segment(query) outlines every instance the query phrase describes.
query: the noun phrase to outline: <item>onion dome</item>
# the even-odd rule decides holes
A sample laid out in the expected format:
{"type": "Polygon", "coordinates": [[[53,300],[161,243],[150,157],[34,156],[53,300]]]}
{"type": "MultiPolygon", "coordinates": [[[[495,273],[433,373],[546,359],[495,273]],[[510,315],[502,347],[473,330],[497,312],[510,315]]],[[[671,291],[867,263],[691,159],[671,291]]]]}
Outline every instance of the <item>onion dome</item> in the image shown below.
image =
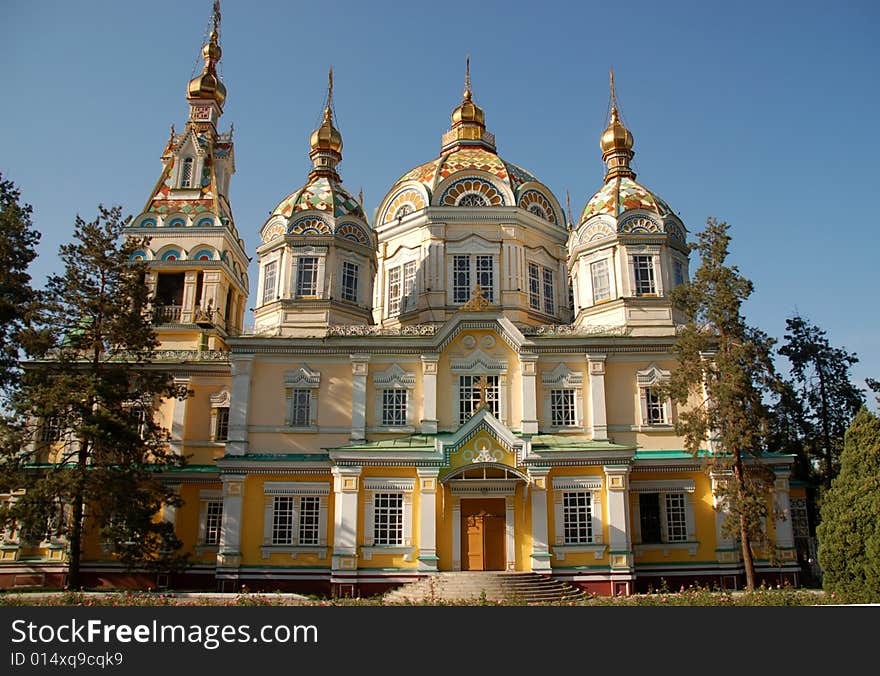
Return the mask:
{"type": "Polygon", "coordinates": [[[216,101],[221,109],[226,99],[226,89],[224,84],[220,81],[216,68],[222,54],[219,42],[216,17],[215,24],[210,34],[208,43],[203,46],[202,53],[205,63],[201,74],[191,80],[187,87],[187,98],[191,100],[198,99],[202,100],[209,99],[216,101]]]}

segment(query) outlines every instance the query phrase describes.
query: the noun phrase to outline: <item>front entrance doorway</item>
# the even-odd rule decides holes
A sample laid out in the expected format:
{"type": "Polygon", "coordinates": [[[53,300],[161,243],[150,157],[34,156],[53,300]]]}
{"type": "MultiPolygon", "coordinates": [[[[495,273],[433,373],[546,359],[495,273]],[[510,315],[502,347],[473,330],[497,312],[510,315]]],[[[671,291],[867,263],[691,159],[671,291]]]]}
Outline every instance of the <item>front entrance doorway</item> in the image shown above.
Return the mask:
{"type": "Polygon", "coordinates": [[[461,530],[462,570],[479,571],[504,570],[506,559],[505,553],[506,522],[505,499],[461,499],[461,530]]]}

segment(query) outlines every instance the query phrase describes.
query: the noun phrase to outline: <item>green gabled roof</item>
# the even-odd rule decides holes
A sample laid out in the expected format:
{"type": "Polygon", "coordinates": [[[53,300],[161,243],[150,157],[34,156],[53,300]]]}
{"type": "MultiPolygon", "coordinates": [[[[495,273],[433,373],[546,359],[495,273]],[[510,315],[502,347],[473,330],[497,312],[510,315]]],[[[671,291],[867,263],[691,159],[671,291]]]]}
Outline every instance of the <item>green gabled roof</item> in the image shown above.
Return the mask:
{"type": "Polygon", "coordinates": [[[329,451],[395,451],[434,451],[436,446],[435,441],[438,435],[419,434],[404,437],[365,442],[326,449],[329,451]]]}
{"type": "Polygon", "coordinates": [[[321,452],[305,454],[299,453],[257,454],[233,455],[225,454],[221,460],[225,462],[296,462],[323,461],[329,461],[329,453],[322,451],[321,452]]]}
{"type": "Polygon", "coordinates": [[[218,472],[219,468],[215,465],[212,464],[208,465],[198,464],[200,465],[186,465],[172,468],[165,471],[176,472],[186,472],[205,473],[218,472]]]}
{"type": "Polygon", "coordinates": [[[533,453],[560,451],[564,452],[583,451],[611,451],[633,450],[632,446],[617,444],[606,441],[596,441],[583,436],[573,436],[542,434],[531,436],[533,453]]]}
{"type": "MultiPolygon", "coordinates": [[[[650,450],[640,449],[635,453],[634,460],[668,460],[672,459],[691,460],[695,459],[691,453],[683,450],[650,450]]],[[[704,457],[705,453],[701,451],[699,455],[704,457]]]]}

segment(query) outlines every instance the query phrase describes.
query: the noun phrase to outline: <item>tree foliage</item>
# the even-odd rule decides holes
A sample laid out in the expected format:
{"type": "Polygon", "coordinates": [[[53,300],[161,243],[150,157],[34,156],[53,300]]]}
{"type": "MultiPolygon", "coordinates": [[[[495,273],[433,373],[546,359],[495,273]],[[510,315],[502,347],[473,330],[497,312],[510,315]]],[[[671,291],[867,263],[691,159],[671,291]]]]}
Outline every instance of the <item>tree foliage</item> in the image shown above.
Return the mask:
{"type": "Polygon", "coordinates": [[[843,602],[880,602],[880,419],[862,406],[846,432],[844,448],[840,460],[840,470],[824,500],[821,509],[821,522],[817,529],[819,561],[823,569],[823,584],[826,591],[836,593],[843,602]]]}
{"type": "Polygon", "coordinates": [[[81,585],[80,565],[84,537],[92,530],[125,564],[173,567],[182,561],[175,551],[180,547],[171,524],[156,518],[164,505],[180,505],[180,499],[159,477],[159,473],[184,464],[182,458],[169,452],[166,433],[153,418],[153,410],[160,399],[186,396],[166,371],[149,368],[158,341],[151,324],[143,263],[133,263],[129,257],[145,242],[124,238],[125,224],[120,208],[100,209],[95,221],[76,219],[73,241],[59,248],[64,274],[50,276],[40,319],[43,339],[30,347],[36,358],[26,364],[21,388],[15,399],[17,423],[6,425],[0,443],[3,447],[2,490],[25,489],[23,496],[3,516],[14,521],[35,540],[65,536],[69,546],[69,581],[72,588],[81,585]],[[36,438],[36,446],[26,444],[36,438]]]}
{"type": "Polygon", "coordinates": [[[856,355],[841,348],[832,347],[824,331],[799,315],[786,319],[785,343],[778,351],[790,361],[793,386],[803,411],[802,428],[802,446],[809,459],[817,464],[821,460],[822,468],[816,472],[820,480],[827,488],[837,473],[844,434],[856,413],[864,402],[864,394],[851,382],[850,367],[859,361],[856,355]]]}
{"type": "Polygon", "coordinates": [[[28,268],[37,255],[36,248],[41,234],[34,229],[32,222],[32,206],[20,203],[20,193],[12,181],[4,180],[0,173],[0,390],[8,392],[17,380],[22,336],[36,307],[38,294],[32,287],[28,268]]]}
{"type": "Polygon", "coordinates": [[[748,325],[742,314],[742,303],[752,294],[753,284],[741,275],[737,267],[726,265],[730,240],[728,224],[711,218],[690,249],[699,253],[701,263],[690,283],[679,286],[673,291],[672,298],[689,319],[680,332],[674,348],[679,363],[662,392],[681,405],[676,431],[684,437],[686,448],[695,455],[707,449],[711,452],[712,470],[724,479],[719,483],[722,502],[726,505],[725,533],[740,538],[748,588],[754,589],[755,579],[751,545],[766,540],[762,524],[767,515],[769,486],[773,474],[759,461],[767,439],[769,414],[764,395],[778,390],[779,382],[773,362],[773,340],[759,330],[748,325]]]}

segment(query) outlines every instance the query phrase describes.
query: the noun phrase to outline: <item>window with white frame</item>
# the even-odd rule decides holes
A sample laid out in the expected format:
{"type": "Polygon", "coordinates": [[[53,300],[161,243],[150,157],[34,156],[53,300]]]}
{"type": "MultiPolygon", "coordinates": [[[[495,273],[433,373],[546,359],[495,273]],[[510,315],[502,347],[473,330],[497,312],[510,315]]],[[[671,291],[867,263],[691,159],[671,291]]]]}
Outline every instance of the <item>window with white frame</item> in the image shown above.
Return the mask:
{"type": "Polygon", "coordinates": [[[635,295],[654,295],[657,293],[655,280],[654,259],[653,255],[632,255],[632,259],[634,286],[634,291],[635,295]]]}
{"type": "Polygon", "coordinates": [[[397,315],[415,308],[416,302],[417,280],[417,261],[411,261],[388,269],[388,280],[387,284],[388,296],[387,300],[389,316],[397,315]]]}
{"type": "Polygon", "coordinates": [[[494,281],[493,256],[489,255],[476,255],[475,258],[477,284],[481,287],[483,297],[490,302],[494,302],[494,281]]]}
{"type": "MultiPolygon", "coordinates": [[[[412,494],[415,484],[413,479],[369,477],[364,480],[365,497],[364,536],[364,544],[366,548],[378,547],[383,548],[412,547],[412,494]]],[[[365,558],[369,560],[371,553],[367,549],[365,558]]]]}
{"type": "Polygon", "coordinates": [[[577,426],[577,421],[575,399],[575,390],[571,388],[564,389],[554,389],[550,391],[551,424],[555,427],[560,427],[577,426]]]}
{"type": "Polygon", "coordinates": [[[403,516],[404,512],[404,498],[403,493],[395,492],[376,492],[373,497],[373,545],[378,546],[401,546],[404,542],[403,516]]]}
{"type": "MultiPolygon", "coordinates": [[[[694,485],[693,480],[649,480],[631,482],[632,504],[634,515],[634,543],[642,545],[664,545],[695,542],[695,521],[693,501],[694,485]]],[[[691,554],[696,553],[696,548],[691,546],[691,554]]]]}
{"type": "Polygon", "coordinates": [[[591,264],[591,270],[593,301],[594,304],[610,299],[611,295],[609,271],[607,259],[602,259],[591,264]]]}
{"type": "Polygon", "coordinates": [[[470,256],[462,255],[457,255],[453,257],[453,302],[458,303],[465,303],[469,299],[471,291],[470,262],[470,256]]]}
{"type": "Polygon", "coordinates": [[[598,551],[603,542],[602,511],[602,476],[562,476],[552,478],[555,535],[554,543],[558,549],[557,554],[560,558],[564,558],[564,551],[598,551]]]}
{"type": "Polygon", "coordinates": [[[592,543],[592,524],[591,493],[586,491],[564,491],[563,496],[563,518],[564,544],[569,545],[587,544],[592,543]]]}
{"type": "Polygon", "coordinates": [[[297,265],[295,295],[298,297],[308,297],[317,295],[318,263],[318,258],[311,256],[301,256],[297,258],[297,265]]]}
{"type": "Polygon", "coordinates": [[[382,415],[381,424],[385,426],[402,427],[407,425],[407,390],[400,388],[382,390],[382,415]]]}
{"type": "Polygon", "coordinates": [[[211,500],[206,502],[205,521],[205,526],[203,544],[208,546],[219,545],[222,522],[223,504],[222,500],[211,500]]]}
{"type": "Polygon", "coordinates": [[[60,441],[62,436],[62,425],[60,419],[55,416],[46,416],[41,420],[39,439],[40,443],[54,443],[60,441]]]}
{"type": "Polygon", "coordinates": [[[322,482],[265,482],[264,487],[265,502],[264,515],[263,554],[266,559],[273,549],[296,553],[297,548],[310,547],[327,547],[327,523],[329,484],[322,482]]]}
{"type": "Polygon", "coordinates": [[[263,274],[263,288],[262,301],[264,304],[272,302],[276,299],[276,284],[278,261],[272,261],[264,265],[263,274]]]}
{"type": "Polygon", "coordinates": [[[482,297],[490,302],[494,302],[494,287],[495,283],[494,266],[494,255],[488,254],[480,254],[476,255],[453,255],[453,282],[452,299],[454,303],[465,303],[470,299],[474,285],[480,285],[482,297]]]}
{"type": "Polygon", "coordinates": [[[639,390],[640,416],[640,424],[644,426],[672,425],[672,413],[671,404],[669,400],[660,396],[659,387],[669,379],[671,373],[652,364],[647,369],[637,371],[637,382],[639,390]]]}
{"type": "Polygon", "coordinates": [[[553,270],[530,261],[528,265],[529,287],[529,298],[530,308],[548,314],[555,314],[556,306],[556,292],[555,275],[553,270]]]}
{"type": "Polygon", "coordinates": [[[358,292],[359,274],[360,266],[350,261],[343,261],[342,270],[342,283],[341,294],[342,300],[356,303],[358,300],[358,292]]]}
{"type": "Polygon", "coordinates": [[[499,417],[499,375],[461,375],[459,379],[459,423],[462,424],[472,417],[481,401],[481,382],[486,382],[486,397],[489,409],[495,417],[499,417]]]}
{"type": "Polygon", "coordinates": [[[216,441],[225,441],[228,439],[229,427],[229,406],[224,407],[218,407],[216,411],[216,419],[214,439],[216,441]]]}
{"type": "Polygon", "coordinates": [[[673,259],[673,282],[675,287],[685,283],[686,279],[685,269],[685,265],[683,261],[677,259],[673,259]]]}

